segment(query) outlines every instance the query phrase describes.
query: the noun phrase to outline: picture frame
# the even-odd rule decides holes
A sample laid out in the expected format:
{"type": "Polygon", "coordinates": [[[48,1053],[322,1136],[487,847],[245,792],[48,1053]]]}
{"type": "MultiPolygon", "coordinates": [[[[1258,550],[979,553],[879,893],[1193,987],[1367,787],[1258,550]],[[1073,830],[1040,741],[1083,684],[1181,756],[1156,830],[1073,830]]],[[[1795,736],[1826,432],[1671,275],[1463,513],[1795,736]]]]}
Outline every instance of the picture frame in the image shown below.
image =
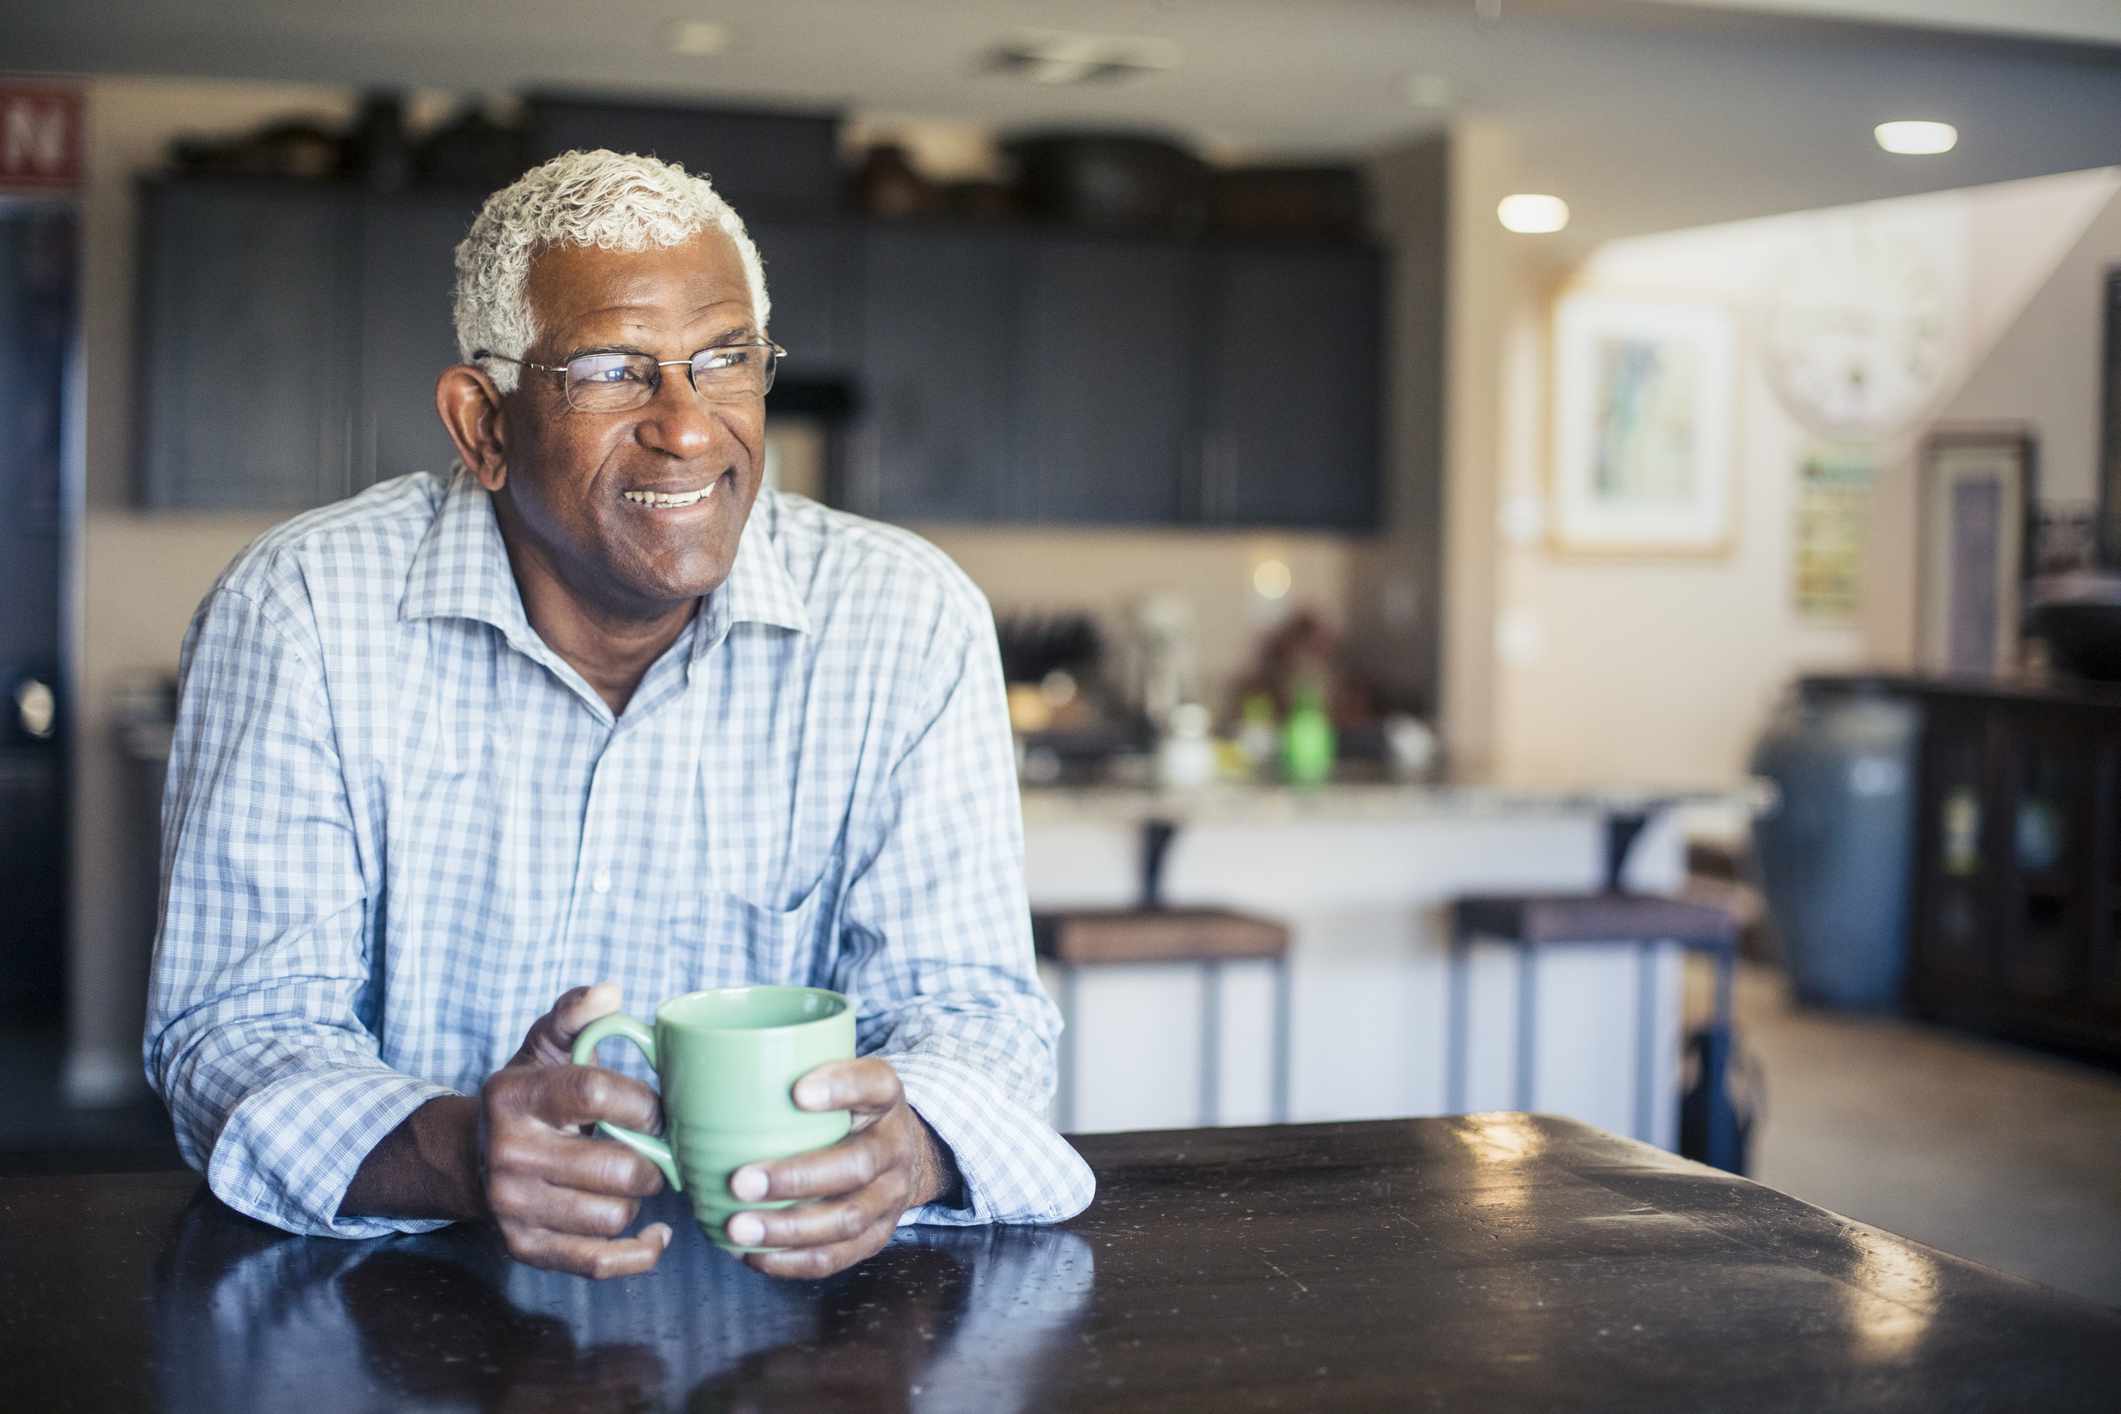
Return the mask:
{"type": "Polygon", "coordinates": [[[1733,545],[1736,382],[1736,324],[1728,311],[1715,305],[1581,292],[1561,298],[1554,316],[1554,411],[1550,538],[1555,550],[1571,555],[1708,557],[1727,553],[1733,545]]]}
{"type": "Polygon", "coordinates": [[[2036,504],[2036,443],[2028,430],[2017,426],[1935,429],[1922,443],[1918,464],[1918,665],[1925,671],[1952,676],[2008,676],[2017,670],[2025,585],[2034,568],[2032,507],[2036,504]]]}

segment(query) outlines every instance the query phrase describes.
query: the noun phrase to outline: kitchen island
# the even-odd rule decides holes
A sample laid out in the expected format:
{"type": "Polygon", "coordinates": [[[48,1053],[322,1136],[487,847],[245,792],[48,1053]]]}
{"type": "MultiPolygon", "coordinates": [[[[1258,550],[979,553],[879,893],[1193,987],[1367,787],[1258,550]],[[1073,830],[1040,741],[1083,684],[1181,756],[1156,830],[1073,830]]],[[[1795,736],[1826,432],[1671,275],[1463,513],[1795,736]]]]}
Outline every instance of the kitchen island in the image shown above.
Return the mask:
{"type": "MultiPolygon", "coordinates": [[[[1159,899],[1170,906],[1223,905],[1276,917],[1292,928],[1290,1119],[1306,1122],[1445,1113],[1447,908],[1454,897],[1479,892],[1592,890],[1605,880],[1615,821],[1647,820],[1626,854],[1625,884],[1638,890],[1674,890],[1685,874],[1681,806],[1745,810],[1760,803],[1749,786],[1545,786],[1482,782],[1419,784],[1375,781],[1302,788],[1224,784],[1183,792],[1131,786],[1025,787],[1028,889],[1034,909],[1133,905],[1141,899],[1144,827],[1161,820],[1175,829],[1160,875],[1159,899]]],[[[1583,947],[1542,960],[1536,1106],[1625,1133],[1633,1129],[1638,1024],[1651,1028],[1655,1106],[1651,1143],[1674,1143],[1682,1031],[1682,960],[1670,950],[1658,962],[1650,1016],[1642,1017],[1632,949],[1583,947]]],[[[1089,1132],[1200,1123],[1198,1050],[1206,1018],[1198,979],[1168,965],[1109,966],[1080,978],[1073,1040],[1076,1125],[1089,1132]]],[[[1236,962],[1223,968],[1218,1122],[1255,1123],[1272,1117],[1271,967],[1236,962]]],[[[1501,948],[1473,949],[1466,1101],[1475,1110],[1512,1102],[1516,972],[1501,948]]]]}

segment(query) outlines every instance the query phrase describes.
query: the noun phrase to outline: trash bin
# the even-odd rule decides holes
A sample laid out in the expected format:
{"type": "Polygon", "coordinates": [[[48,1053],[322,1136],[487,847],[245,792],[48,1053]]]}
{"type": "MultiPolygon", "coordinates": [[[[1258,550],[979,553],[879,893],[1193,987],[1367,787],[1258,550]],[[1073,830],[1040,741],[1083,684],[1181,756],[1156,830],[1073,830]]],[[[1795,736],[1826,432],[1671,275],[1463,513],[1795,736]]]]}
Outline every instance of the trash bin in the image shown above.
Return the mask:
{"type": "Polygon", "coordinates": [[[1752,772],[1775,783],[1779,798],[1753,824],[1754,845],[1769,915],[1784,944],[1785,961],[1797,998],[1808,1004],[1854,1011],[1900,1010],[1907,957],[1919,708],[1875,690],[1837,687],[1794,691],[1778,709],[1752,755],[1752,772]]]}

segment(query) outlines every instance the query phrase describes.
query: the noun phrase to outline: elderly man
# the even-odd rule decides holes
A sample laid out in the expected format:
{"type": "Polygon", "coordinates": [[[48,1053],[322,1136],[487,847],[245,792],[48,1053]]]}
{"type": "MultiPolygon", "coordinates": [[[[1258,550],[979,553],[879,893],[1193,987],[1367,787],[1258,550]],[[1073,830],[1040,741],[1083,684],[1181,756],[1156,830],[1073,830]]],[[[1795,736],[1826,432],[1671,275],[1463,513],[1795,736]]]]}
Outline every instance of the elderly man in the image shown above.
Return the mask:
{"type": "Polygon", "coordinates": [[[661,1178],[645,1158],[584,1132],[596,1120],[652,1129],[660,1118],[644,1069],[568,1066],[570,1041],[594,1017],[703,987],[761,981],[829,985],[856,1001],[859,1059],[814,1070],[794,1091],[800,1107],[853,1110],[854,1131],[832,1148],[737,1171],[736,1197],[808,1201],[731,1218],[727,1236],[773,1275],[824,1276],[878,1251],[899,1223],[1057,1222],[1090,1201],[1090,1173],[1044,1121],[1058,1020],[1031,966],[1013,766],[993,625],[983,597],[941,554],[912,536],[761,488],[764,403],[777,360],[760,257],[737,216],[704,180],[652,159],[581,151],[550,160],[489,200],[456,253],[459,363],[440,374],[436,402],[462,462],[449,480],[408,475],[276,528],[230,565],[191,623],[164,813],[165,890],[145,1043],[146,1072],[170,1107],[181,1149],[229,1206],[294,1232],[359,1237],[490,1218],[522,1261],[602,1277],[651,1269],[672,1236],[662,1223],[625,1236],[661,1178]]]}

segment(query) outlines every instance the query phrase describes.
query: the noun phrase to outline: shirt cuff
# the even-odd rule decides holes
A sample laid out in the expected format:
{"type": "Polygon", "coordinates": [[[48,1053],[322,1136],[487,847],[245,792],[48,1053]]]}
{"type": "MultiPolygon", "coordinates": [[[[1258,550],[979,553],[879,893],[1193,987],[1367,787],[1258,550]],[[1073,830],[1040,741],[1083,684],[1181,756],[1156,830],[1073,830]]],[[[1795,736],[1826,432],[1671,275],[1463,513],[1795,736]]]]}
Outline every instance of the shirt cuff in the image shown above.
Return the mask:
{"type": "Polygon", "coordinates": [[[275,1080],[247,1094],[230,1113],[214,1143],[206,1174],[210,1189],[224,1204],[250,1217],[299,1235],[359,1238],[430,1231],[448,1225],[447,1220],[338,1216],[338,1209],[358,1169],[375,1147],[423,1104],[457,1091],[382,1068],[334,1068],[306,1071],[275,1080]]]}
{"type": "Polygon", "coordinates": [[[1095,1179],[1085,1162],[1042,1118],[1029,1112],[979,1070],[957,1059],[919,1052],[883,1055],[899,1074],[908,1103],[951,1151],[962,1179],[966,1206],[925,1205],[907,1211],[900,1224],[1059,1223],[1085,1210],[1095,1194],[1095,1179]]]}

